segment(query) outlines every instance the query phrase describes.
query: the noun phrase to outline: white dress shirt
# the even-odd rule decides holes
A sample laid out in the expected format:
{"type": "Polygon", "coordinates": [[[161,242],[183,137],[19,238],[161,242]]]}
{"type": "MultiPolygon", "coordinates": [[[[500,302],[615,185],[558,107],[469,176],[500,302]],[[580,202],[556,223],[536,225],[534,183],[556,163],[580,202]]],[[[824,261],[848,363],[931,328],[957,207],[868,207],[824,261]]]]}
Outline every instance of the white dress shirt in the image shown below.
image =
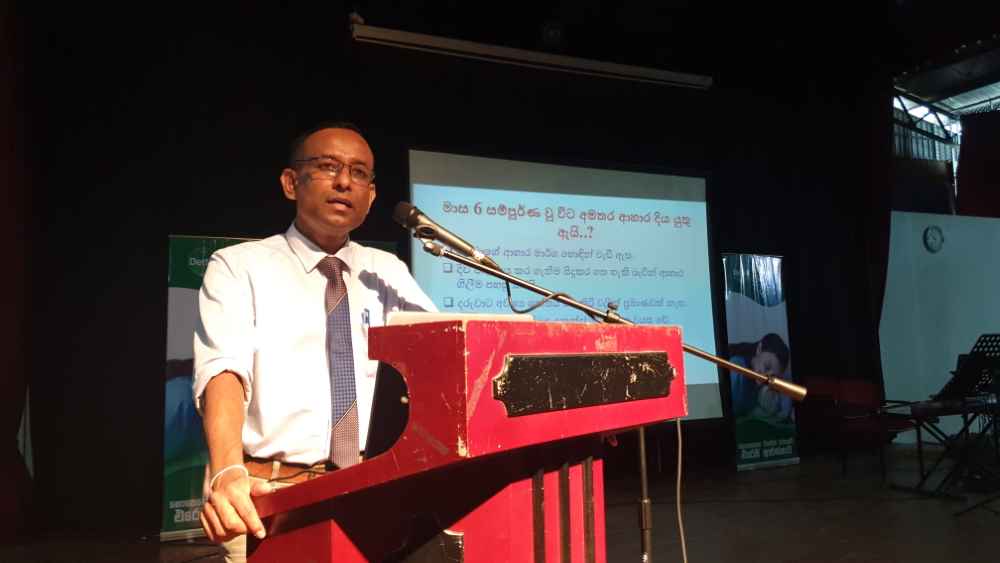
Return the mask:
{"type": "MultiPolygon", "coordinates": [[[[202,409],[201,397],[208,382],[223,371],[231,371],[241,378],[245,392],[246,421],[242,433],[244,451],[252,456],[312,465],[330,456],[331,412],[331,390],[326,343],[326,318],[324,300],[327,279],[316,267],[326,253],[292,226],[284,234],[216,250],[208,263],[199,297],[199,321],[194,334],[194,393],[196,408],[202,409]]],[[[378,361],[368,359],[368,327],[384,325],[387,314],[397,311],[437,310],[412,277],[404,263],[390,253],[349,242],[334,255],[348,265],[344,272],[350,308],[359,422],[359,444],[366,442],[378,361]]]]}

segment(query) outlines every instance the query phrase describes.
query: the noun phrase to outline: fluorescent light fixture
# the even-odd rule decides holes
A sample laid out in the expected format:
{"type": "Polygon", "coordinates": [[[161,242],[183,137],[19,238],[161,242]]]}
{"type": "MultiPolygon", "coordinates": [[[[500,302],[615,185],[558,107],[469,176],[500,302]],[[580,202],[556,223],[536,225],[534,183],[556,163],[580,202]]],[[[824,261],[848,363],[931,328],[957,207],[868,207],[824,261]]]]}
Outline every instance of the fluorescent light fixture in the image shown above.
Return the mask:
{"type": "Polygon", "coordinates": [[[712,84],[712,78],[708,76],[675,72],[658,69],[613,63],[492,45],[394,30],[353,23],[351,27],[354,41],[414,50],[510,65],[614,79],[696,89],[708,89],[712,84]]]}

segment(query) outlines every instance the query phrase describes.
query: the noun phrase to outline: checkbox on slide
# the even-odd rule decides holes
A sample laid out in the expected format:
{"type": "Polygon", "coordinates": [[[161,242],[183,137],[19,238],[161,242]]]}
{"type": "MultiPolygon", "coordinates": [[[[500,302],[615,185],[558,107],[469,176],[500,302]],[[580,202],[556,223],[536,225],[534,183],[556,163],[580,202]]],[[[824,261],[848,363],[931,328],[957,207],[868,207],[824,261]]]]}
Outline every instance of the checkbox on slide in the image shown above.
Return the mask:
{"type": "Polygon", "coordinates": [[[453,264],[447,262],[443,264],[443,272],[446,273],[451,273],[453,268],[453,264]]]}
{"type": "Polygon", "coordinates": [[[453,298],[451,297],[445,297],[443,300],[444,305],[447,309],[453,307],[453,298]]]}

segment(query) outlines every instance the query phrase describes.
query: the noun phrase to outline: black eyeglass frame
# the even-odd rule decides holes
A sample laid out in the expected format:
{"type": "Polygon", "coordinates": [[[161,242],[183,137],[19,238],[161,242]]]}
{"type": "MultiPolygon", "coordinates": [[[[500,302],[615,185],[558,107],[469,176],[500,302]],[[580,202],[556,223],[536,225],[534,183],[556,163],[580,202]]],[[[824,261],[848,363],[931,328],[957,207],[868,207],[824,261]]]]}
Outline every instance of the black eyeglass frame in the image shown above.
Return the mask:
{"type": "Polygon", "coordinates": [[[375,172],[369,170],[361,164],[347,164],[333,157],[324,155],[292,160],[292,163],[301,164],[322,161],[327,161],[337,164],[336,170],[324,171],[320,171],[327,174],[332,178],[338,177],[345,167],[348,169],[348,175],[352,182],[361,185],[369,185],[373,183],[375,178],[375,172]],[[366,178],[360,179],[355,177],[355,170],[361,171],[366,178]]]}

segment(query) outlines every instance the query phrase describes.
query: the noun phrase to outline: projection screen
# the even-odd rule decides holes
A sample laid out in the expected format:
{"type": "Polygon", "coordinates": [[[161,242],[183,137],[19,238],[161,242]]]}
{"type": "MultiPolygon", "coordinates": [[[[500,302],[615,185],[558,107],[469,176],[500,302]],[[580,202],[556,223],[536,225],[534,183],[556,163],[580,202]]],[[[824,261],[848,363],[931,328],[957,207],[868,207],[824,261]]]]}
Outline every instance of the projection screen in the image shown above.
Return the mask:
{"type": "MultiPolygon", "coordinates": [[[[412,150],[409,154],[411,202],[438,224],[465,239],[498,262],[507,272],[553,291],[560,291],[603,311],[609,302],[617,303],[619,314],[637,323],[680,325],[685,342],[714,354],[717,349],[710,272],[705,178],[587,168],[412,150]]],[[[503,282],[476,270],[424,252],[420,240],[413,239],[411,250],[413,275],[443,312],[484,313],[511,313],[503,282]]],[[[685,359],[690,419],[722,416],[717,367],[705,361],[688,355],[685,359]]],[[[549,302],[531,313],[538,320],[593,322],[587,316],[561,303],[549,302]]],[[[535,303],[541,296],[513,286],[513,303],[520,309],[535,303]]]]}

